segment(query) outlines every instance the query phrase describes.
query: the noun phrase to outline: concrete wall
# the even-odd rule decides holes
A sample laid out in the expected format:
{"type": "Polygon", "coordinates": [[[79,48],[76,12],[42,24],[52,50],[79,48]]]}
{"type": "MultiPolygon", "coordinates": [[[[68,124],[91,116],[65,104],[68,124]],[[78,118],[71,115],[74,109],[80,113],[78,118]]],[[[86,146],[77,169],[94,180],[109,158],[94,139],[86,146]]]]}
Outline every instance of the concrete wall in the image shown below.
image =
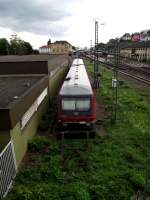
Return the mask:
{"type": "Polygon", "coordinates": [[[43,101],[39,108],[38,107],[38,111],[34,114],[29,122],[26,127],[22,130],[20,128],[20,123],[16,123],[18,124],[10,131],[10,134],[14,144],[15,153],[16,157],[17,165],[19,165],[25,154],[27,150],[27,144],[29,139],[32,139],[36,132],[41,118],[43,114],[47,111],[48,107],[48,97],[46,97],[43,101]]]}
{"type": "Polygon", "coordinates": [[[135,48],[132,49],[131,48],[129,49],[122,49],[120,52],[121,55],[128,58],[128,57],[131,58],[131,57],[135,58],[140,61],[146,60],[150,60],[150,47],[148,48],[136,48],[134,49],[135,48]],[[131,56],[132,52],[133,49],[136,50],[135,51],[135,53],[134,51],[135,55],[139,55],[137,57],[133,55],[132,54],[131,56]]]}
{"type": "Polygon", "coordinates": [[[150,62],[150,46],[147,50],[147,60],[149,60],[150,62]]]}
{"type": "Polygon", "coordinates": [[[131,55],[131,49],[122,49],[120,52],[121,55],[125,57],[129,57],[130,59],[131,55]]]}
{"type": "MultiPolygon", "coordinates": [[[[47,61],[25,61],[27,62],[21,61],[23,62],[19,61],[21,62],[0,62],[0,73],[1,75],[6,74],[4,75],[12,74],[16,74],[14,75],[19,74],[47,74],[48,72],[47,61]]],[[[7,56],[6,57],[7,59],[7,56]]]]}
{"type": "Polygon", "coordinates": [[[67,65],[62,67],[51,77],[50,76],[49,83],[49,87],[50,99],[53,98],[55,98],[61,86],[68,71],[68,67],[67,65]]]}

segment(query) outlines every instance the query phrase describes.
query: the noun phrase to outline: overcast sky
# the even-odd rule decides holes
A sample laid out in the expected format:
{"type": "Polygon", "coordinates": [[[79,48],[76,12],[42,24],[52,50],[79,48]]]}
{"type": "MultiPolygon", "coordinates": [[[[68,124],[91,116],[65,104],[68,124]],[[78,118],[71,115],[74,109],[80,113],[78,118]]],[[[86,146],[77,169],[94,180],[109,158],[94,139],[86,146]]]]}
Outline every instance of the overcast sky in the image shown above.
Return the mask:
{"type": "Polygon", "coordinates": [[[132,33],[142,31],[140,30],[150,29],[150,16],[149,12],[150,4],[150,0],[89,0],[0,0],[0,38],[5,37],[8,39],[10,38],[11,34],[15,33],[22,39],[27,41],[31,43],[34,48],[37,48],[47,43],[47,42],[50,37],[53,43],[56,40],[65,40],[69,41],[73,45],[82,47],[86,46],[90,46],[90,40],[94,41],[94,17],[99,21],[99,42],[107,42],[111,38],[119,37],[127,32],[132,33]],[[105,23],[105,25],[100,25],[101,23],[105,23]]]}

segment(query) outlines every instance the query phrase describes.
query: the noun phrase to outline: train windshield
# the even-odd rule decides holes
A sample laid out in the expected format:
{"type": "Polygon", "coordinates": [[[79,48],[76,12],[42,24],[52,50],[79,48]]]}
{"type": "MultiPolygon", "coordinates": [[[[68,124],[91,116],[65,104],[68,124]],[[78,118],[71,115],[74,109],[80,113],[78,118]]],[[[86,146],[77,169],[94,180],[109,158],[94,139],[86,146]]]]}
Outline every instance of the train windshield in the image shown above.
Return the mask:
{"type": "Polygon", "coordinates": [[[75,100],[68,100],[70,99],[66,100],[68,99],[63,99],[62,102],[62,109],[65,110],[70,111],[71,110],[72,111],[73,110],[74,112],[75,108],[75,100]]]}
{"type": "Polygon", "coordinates": [[[63,99],[62,100],[62,110],[67,111],[88,111],[90,108],[90,98],[82,99],[77,98],[79,99],[69,99],[65,98],[63,99]]]}
{"type": "Polygon", "coordinates": [[[86,99],[82,100],[77,100],[76,103],[76,110],[81,111],[88,111],[90,108],[90,99],[86,99]]]}

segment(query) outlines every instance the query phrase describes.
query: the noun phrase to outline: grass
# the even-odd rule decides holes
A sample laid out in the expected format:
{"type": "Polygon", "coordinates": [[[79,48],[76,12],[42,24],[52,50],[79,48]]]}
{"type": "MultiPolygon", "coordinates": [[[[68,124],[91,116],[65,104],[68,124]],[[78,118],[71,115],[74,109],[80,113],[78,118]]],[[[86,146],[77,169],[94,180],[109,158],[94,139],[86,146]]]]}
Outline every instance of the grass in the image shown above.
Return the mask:
{"type": "MultiPolygon", "coordinates": [[[[23,199],[24,200],[97,200],[128,200],[139,191],[141,191],[143,197],[145,198],[150,196],[149,162],[150,160],[150,113],[149,96],[142,91],[138,90],[124,81],[125,80],[120,80],[120,84],[118,86],[118,96],[117,119],[116,124],[112,123],[112,110],[113,104],[111,82],[112,73],[106,70],[103,73],[101,88],[97,92],[97,101],[102,101],[108,114],[107,118],[103,120],[103,124],[108,134],[103,138],[96,137],[96,138],[92,143],[92,148],[88,157],[87,150],[72,150],[65,149],[65,163],[62,164],[62,158],[60,154],[59,141],[51,139],[36,138],[29,143],[29,153],[32,152],[33,157],[32,164],[25,164],[20,170],[16,179],[14,187],[6,199],[11,200],[23,199]],[[35,157],[37,156],[40,162],[36,162],[35,157]]],[[[64,143],[71,147],[84,146],[84,140],[68,140],[64,143]]],[[[88,70],[92,72],[91,64],[87,61],[88,70]]]]}

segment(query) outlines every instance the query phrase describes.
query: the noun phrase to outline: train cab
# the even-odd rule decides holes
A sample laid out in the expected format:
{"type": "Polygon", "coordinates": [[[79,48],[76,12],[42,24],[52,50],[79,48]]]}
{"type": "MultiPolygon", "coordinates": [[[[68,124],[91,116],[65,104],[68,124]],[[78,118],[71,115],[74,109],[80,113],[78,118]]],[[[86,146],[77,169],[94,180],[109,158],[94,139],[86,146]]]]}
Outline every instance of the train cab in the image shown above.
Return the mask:
{"type": "Polygon", "coordinates": [[[75,59],[73,62],[71,67],[68,73],[60,90],[58,97],[58,122],[65,126],[69,124],[84,124],[88,126],[92,126],[92,125],[95,121],[96,116],[95,113],[95,97],[86,71],[85,66],[82,59],[75,59]]]}

